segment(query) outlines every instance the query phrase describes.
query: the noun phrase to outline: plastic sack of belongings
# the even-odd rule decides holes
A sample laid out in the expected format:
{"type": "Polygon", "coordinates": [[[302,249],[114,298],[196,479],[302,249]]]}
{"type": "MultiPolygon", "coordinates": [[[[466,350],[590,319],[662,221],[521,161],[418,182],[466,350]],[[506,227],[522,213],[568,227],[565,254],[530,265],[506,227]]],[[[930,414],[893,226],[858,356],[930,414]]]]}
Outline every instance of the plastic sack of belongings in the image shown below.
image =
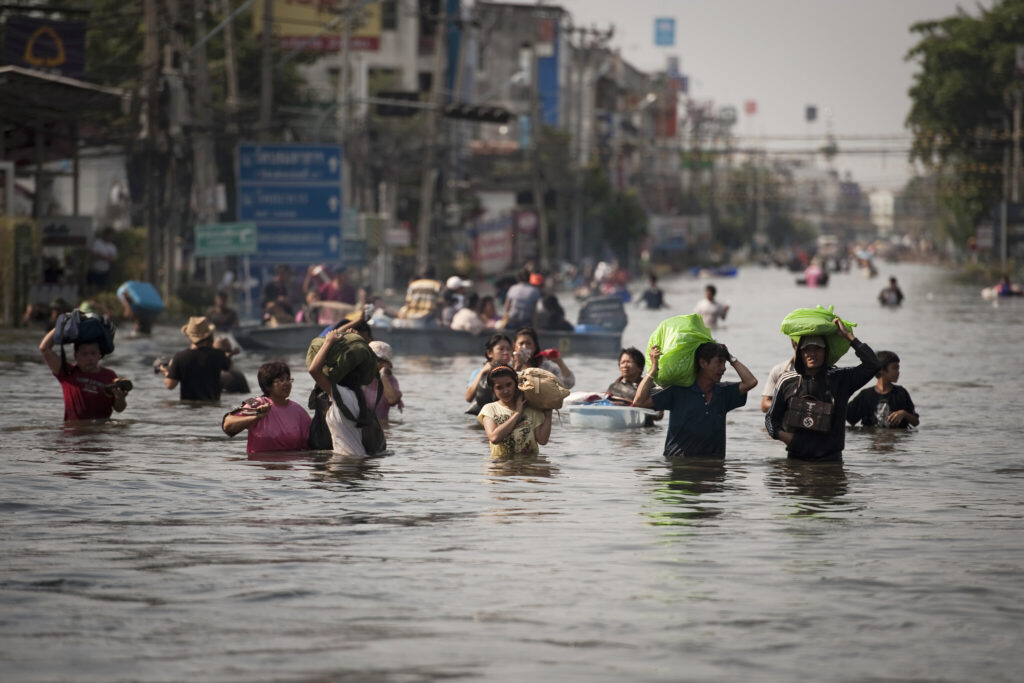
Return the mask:
{"type": "Polygon", "coordinates": [[[650,336],[646,356],[647,367],[651,367],[649,347],[657,345],[661,352],[657,373],[653,380],[660,386],[691,386],[697,377],[694,365],[694,353],[701,344],[714,341],[700,314],[694,314],[675,316],[662,321],[650,336]]]}
{"type": "MultiPolygon", "coordinates": [[[[782,333],[788,336],[794,341],[798,342],[801,337],[811,335],[819,335],[824,337],[828,346],[828,366],[833,365],[849,351],[851,345],[850,341],[838,334],[838,328],[832,321],[837,317],[831,304],[827,309],[819,305],[813,309],[807,308],[797,309],[788,314],[783,320],[780,328],[782,333]]],[[[856,327],[856,323],[842,319],[843,324],[850,330],[856,327]]]]}

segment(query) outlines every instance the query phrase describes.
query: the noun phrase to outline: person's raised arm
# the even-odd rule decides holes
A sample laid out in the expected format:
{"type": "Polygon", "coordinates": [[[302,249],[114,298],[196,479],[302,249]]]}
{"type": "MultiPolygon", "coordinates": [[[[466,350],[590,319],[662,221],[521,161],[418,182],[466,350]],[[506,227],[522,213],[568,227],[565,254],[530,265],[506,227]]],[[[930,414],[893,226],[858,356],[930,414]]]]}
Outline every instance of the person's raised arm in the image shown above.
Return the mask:
{"type": "Polygon", "coordinates": [[[543,422],[534,429],[534,435],[536,440],[539,445],[547,445],[550,436],[552,425],[552,411],[550,410],[543,411],[545,418],[543,422]]]}
{"type": "Polygon", "coordinates": [[[644,408],[652,408],[654,404],[651,398],[651,392],[654,381],[654,376],[657,374],[659,358],[661,354],[659,346],[654,345],[649,348],[649,352],[651,359],[651,365],[650,369],[643,377],[638,387],[633,401],[632,406],[644,408]]]}
{"type": "Polygon", "coordinates": [[[465,394],[465,401],[470,402],[474,401],[476,393],[482,380],[492,368],[492,364],[490,360],[487,360],[479,371],[468,385],[465,394]]]}
{"type": "Polygon", "coordinates": [[[324,372],[323,369],[326,362],[329,348],[339,339],[345,334],[340,330],[334,330],[327,333],[324,343],[316,355],[308,370],[309,374],[314,380],[318,387],[329,397],[333,396],[333,386],[331,381],[324,372]]]}
{"type": "Polygon", "coordinates": [[[862,386],[878,373],[881,368],[880,364],[874,351],[866,344],[857,339],[845,325],[842,320],[837,317],[832,321],[837,327],[840,335],[844,337],[849,341],[856,354],[861,361],[860,365],[848,370],[852,383],[851,392],[862,386]]]}
{"type": "Polygon", "coordinates": [[[58,375],[62,369],[62,364],[60,358],[54,349],[54,336],[57,330],[51,329],[40,342],[39,349],[44,361],[54,375],[58,375]]]}
{"type": "Polygon", "coordinates": [[[758,385],[758,381],[744,364],[739,361],[735,356],[729,356],[729,362],[736,371],[740,378],[739,390],[741,394],[745,394],[758,385]]]}

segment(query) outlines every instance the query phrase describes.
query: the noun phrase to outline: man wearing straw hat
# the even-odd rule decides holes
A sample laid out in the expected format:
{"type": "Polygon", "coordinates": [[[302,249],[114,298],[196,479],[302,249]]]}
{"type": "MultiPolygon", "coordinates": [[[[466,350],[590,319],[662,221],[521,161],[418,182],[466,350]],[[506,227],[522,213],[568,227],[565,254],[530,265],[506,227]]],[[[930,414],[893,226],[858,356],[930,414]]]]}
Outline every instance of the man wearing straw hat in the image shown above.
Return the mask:
{"type": "Polygon", "coordinates": [[[214,328],[205,316],[190,317],[187,324],[180,329],[190,342],[190,348],[175,354],[169,365],[163,365],[158,368],[164,375],[164,385],[170,390],[180,386],[180,400],[216,401],[220,399],[221,393],[220,372],[230,370],[230,360],[224,351],[213,346],[214,328]]]}

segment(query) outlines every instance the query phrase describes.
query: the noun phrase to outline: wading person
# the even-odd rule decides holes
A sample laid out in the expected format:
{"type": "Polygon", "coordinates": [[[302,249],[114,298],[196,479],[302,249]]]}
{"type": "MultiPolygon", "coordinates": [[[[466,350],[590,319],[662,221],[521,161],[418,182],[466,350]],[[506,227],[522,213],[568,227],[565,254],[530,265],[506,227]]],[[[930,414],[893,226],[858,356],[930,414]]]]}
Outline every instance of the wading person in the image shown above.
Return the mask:
{"type": "Polygon", "coordinates": [[[847,420],[850,425],[855,425],[860,421],[866,426],[874,426],[904,429],[919,426],[919,418],[909,393],[906,389],[894,383],[900,378],[900,359],[894,352],[882,350],[876,354],[880,365],[875,386],[865,387],[848,405],[847,420]]]}
{"type": "Polygon", "coordinates": [[[828,344],[825,336],[813,335],[803,336],[795,343],[794,371],[782,376],[765,419],[766,430],[771,437],[786,443],[788,458],[813,461],[840,461],[845,443],[845,423],[849,398],[879,370],[879,362],[873,350],[854,336],[838,318],[834,318],[837,334],[848,340],[861,362],[858,366],[840,369],[829,364],[828,344]]]}
{"type": "Polygon", "coordinates": [[[346,332],[339,330],[333,330],[325,334],[325,341],[309,366],[308,371],[321,391],[330,398],[330,406],[326,415],[326,423],[331,435],[333,452],[339,455],[366,456],[367,452],[363,442],[361,429],[357,424],[356,417],[361,413],[360,398],[356,392],[361,392],[361,388],[352,378],[356,371],[351,372],[337,384],[333,383],[324,370],[332,346],[341,340],[346,332]],[[339,400],[344,407],[343,411],[339,406],[339,400]]]}
{"type": "Polygon", "coordinates": [[[726,453],[726,413],[745,404],[748,392],[757,385],[757,380],[747,368],[728,352],[726,345],[711,342],[699,345],[694,354],[694,366],[697,370],[695,382],[689,386],[670,386],[652,394],[653,377],[657,374],[660,349],[656,346],[650,346],[651,368],[639,385],[633,405],[663,411],[670,411],[669,422],[664,451],[665,457],[724,458],[726,453]],[[740,382],[721,383],[727,363],[731,364],[740,378],[740,382]]]}
{"type": "Polygon", "coordinates": [[[289,399],[293,383],[288,365],[280,361],[274,361],[263,364],[258,370],[257,380],[264,395],[245,401],[240,408],[223,416],[221,428],[230,438],[244,430],[248,430],[246,453],[306,450],[308,446],[311,418],[303,407],[289,399]]]}
{"type": "Polygon", "coordinates": [[[213,346],[214,328],[205,317],[191,317],[186,325],[181,328],[182,333],[191,341],[189,349],[175,354],[169,365],[158,366],[157,370],[163,373],[165,387],[170,390],[180,387],[180,400],[217,401],[221,397],[221,372],[231,370],[231,361],[224,351],[213,346]]]}
{"type": "Polygon", "coordinates": [[[119,380],[113,370],[99,366],[102,356],[99,342],[74,342],[74,363],[64,362],[54,349],[55,330],[50,330],[41,341],[39,348],[44,361],[61,385],[65,407],[64,421],[95,419],[108,419],[113,411],[122,412],[126,407],[126,392],[132,385],[126,380],[119,380]]]}
{"type": "Polygon", "coordinates": [[[512,343],[508,336],[502,333],[496,333],[489,338],[485,345],[485,361],[482,367],[475,370],[471,375],[467,384],[465,395],[466,402],[474,404],[467,409],[466,414],[478,415],[483,406],[496,400],[488,378],[490,371],[500,365],[509,365],[512,360],[512,343]]]}
{"type": "MultiPolygon", "coordinates": [[[[621,349],[618,362],[619,376],[614,382],[609,385],[606,392],[611,403],[622,406],[631,406],[636,396],[646,363],[643,353],[634,347],[621,349]]],[[[660,412],[656,415],[645,415],[645,426],[652,426],[656,420],[661,420],[664,414],[660,412]]]]}
{"type": "Polygon", "coordinates": [[[539,455],[539,445],[547,444],[551,430],[551,411],[542,411],[526,405],[525,398],[519,389],[517,374],[510,366],[500,365],[489,371],[488,379],[493,388],[497,400],[484,406],[477,417],[485,429],[490,446],[492,457],[507,457],[517,455],[539,455]]]}

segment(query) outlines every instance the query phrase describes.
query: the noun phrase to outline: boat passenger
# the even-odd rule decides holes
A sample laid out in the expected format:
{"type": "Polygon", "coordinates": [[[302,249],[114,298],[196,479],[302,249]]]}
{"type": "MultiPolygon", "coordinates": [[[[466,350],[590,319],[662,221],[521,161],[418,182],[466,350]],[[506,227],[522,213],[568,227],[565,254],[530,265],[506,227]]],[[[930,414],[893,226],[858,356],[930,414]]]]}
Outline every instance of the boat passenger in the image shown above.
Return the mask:
{"type": "Polygon", "coordinates": [[[230,438],[244,430],[248,430],[246,451],[251,454],[269,451],[295,451],[308,449],[309,434],[311,419],[304,407],[289,399],[293,383],[288,365],[280,361],[271,361],[260,366],[256,377],[263,395],[245,401],[238,409],[224,415],[221,428],[230,438]]]}
{"type": "Polygon", "coordinates": [[[499,365],[488,372],[489,383],[493,386],[497,400],[485,405],[477,416],[487,435],[492,457],[497,458],[519,455],[538,455],[540,445],[547,444],[551,430],[551,410],[543,411],[527,406],[523,395],[518,386],[517,373],[508,365],[499,365]]]}
{"type": "Polygon", "coordinates": [[[398,380],[393,373],[393,350],[389,343],[379,341],[372,341],[368,343],[377,358],[378,377],[371,383],[363,387],[366,405],[376,412],[378,419],[383,422],[388,422],[391,407],[396,406],[400,412],[404,410],[404,405],[398,380]]]}
{"type": "Polygon", "coordinates": [[[330,405],[326,417],[327,426],[331,434],[333,452],[340,455],[367,456],[362,439],[362,434],[354,419],[349,419],[339,408],[336,402],[335,391],[350,415],[358,416],[360,412],[360,401],[356,393],[362,389],[358,386],[349,386],[351,374],[335,386],[325,373],[324,368],[330,347],[344,336],[345,332],[340,330],[332,330],[325,335],[325,342],[309,366],[309,372],[318,386],[330,399],[330,405]]]}
{"type": "Polygon", "coordinates": [[[216,329],[225,331],[230,330],[238,326],[239,322],[239,318],[237,312],[228,305],[228,298],[226,293],[222,292],[217,292],[214,296],[213,306],[209,307],[206,312],[206,316],[215,327],[216,329]]]}
{"type": "Polygon", "coordinates": [[[570,332],[574,331],[575,326],[566,319],[564,310],[554,294],[549,294],[542,297],[539,309],[537,313],[537,328],[543,330],[566,331],[570,332]]]}
{"type": "Polygon", "coordinates": [[[518,373],[528,367],[538,367],[553,373],[559,381],[568,389],[572,389],[575,384],[575,376],[565,363],[557,349],[551,349],[541,350],[537,333],[532,327],[521,327],[515,331],[513,350],[513,366],[518,373]]]}
{"type": "Polygon", "coordinates": [[[132,385],[126,380],[119,380],[115,372],[109,368],[99,366],[103,356],[98,342],[74,342],[74,363],[64,362],[54,349],[55,330],[51,329],[40,342],[39,349],[44,361],[61,385],[64,402],[64,420],[108,419],[113,411],[122,412],[126,407],[126,394],[132,385]]]}
{"type": "Polygon", "coordinates": [[[453,275],[446,280],[444,296],[444,306],[442,310],[441,319],[442,325],[451,327],[453,319],[456,313],[467,305],[468,289],[473,285],[472,281],[453,275]]]}
{"type": "Polygon", "coordinates": [[[876,385],[865,388],[848,404],[847,420],[851,426],[860,421],[866,426],[874,426],[905,429],[919,425],[919,418],[910,395],[904,387],[894,384],[900,378],[900,359],[894,352],[882,350],[877,353],[880,369],[876,375],[877,379],[876,385]]]}
{"type": "Polygon", "coordinates": [[[474,404],[467,409],[466,414],[477,415],[485,404],[495,401],[494,391],[488,381],[488,375],[491,370],[499,365],[509,365],[512,360],[512,343],[508,336],[503,333],[498,333],[491,336],[485,344],[485,360],[482,367],[474,371],[471,375],[465,393],[465,400],[474,404]]]}
{"type": "Polygon", "coordinates": [[[263,312],[263,323],[274,325],[294,321],[295,312],[291,302],[288,290],[292,272],[288,265],[280,265],[275,268],[274,278],[263,287],[261,299],[261,308],[263,312]]]}
{"type": "Polygon", "coordinates": [[[347,267],[343,266],[339,266],[332,272],[330,281],[319,286],[318,293],[321,301],[332,301],[352,305],[356,305],[356,291],[348,281],[347,267]]]}
{"type": "Polygon", "coordinates": [[[513,330],[526,326],[533,327],[536,323],[537,305],[541,297],[540,288],[544,283],[543,275],[536,273],[531,274],[528,270],[522,269],[517,276],[517,283],[508,289],[505,297],[504,312],[504,328],[513,330]]]}
{"type": "MultiPolygon", "coordinates": [[[[619,377],[607,387],[606,392],[610,401],[616,405],[631,406],[634,400],[646,363],[643,353],[634,347],[621,349],[618,363],[619,377]]],[[[660,412],[656,415],[647,415],[645,419],[645,426],[652,426],[655,420],[661,420],[664,412],[660,412]]]]}
{"type": "Polygon", "coordinates": [[[834,318],[838,334],[849,340],[861,363],[854,367],[838,368],[829,365],[827,342],[825,336],[811,335],[802,337],[794,345],[795,350],[794,371],[782,377],[773,397],[771,406],[765,416],[765,425],[769,436],[786,444],[788,458],[813,461],[840,461],[845,443],[845,424],[849,397],[879,370],[879,362],[873,350],[854,336],[839,318],[834,318]],[[787,427],[787,416],[793,403],[798,400],[810,405],[806,410],[814,407],[814,403],[831,404],[828,415],[807,414],[805,424],[787,427]]]}
{"type": "Polygon", "coordinates": [[[481,319],[486,323],[487,327],[495,328],[499,319],[494,296],[484,296],[479,301],[477,311],[481,319]]]}
{"type": "Polygon", "coordinates": [[[450,328],[454,330],[464,331],[474,335],[482,333],[488,329],[488,325],[478,312],[479,298],[476,293],[471,293],[466,301],[465,305],[455,312],[451,320],[450,328]]]}
{"type": "Polygon", "coordinates": [[[694,365],[697,369],[696,381],[690,386],[670,386],[651,395],[653,378],[657,373],[660,350],[655,344],[650,347],[651,369],[641,381],[633,406],[671,411],[664,451],[666,457],[724,458],[726,453],[726,413],[745,404],[749,390],[757,386],[757,380],[744,365],[731,355],[725,345],[708,342],[699,346],[694,353],[694,365]],[[721,383],[727,361],[739,374],[740,382],[721,383]]]}
{"type": "Polygon", "coordinates": [[[399,320],[395,321],[395,327],[432,327],[437,325],[442,302],[441,291],[441,283],[434,278],[434,270],[431,266],[423,271],[419,277],[410,281],[406,294],[405,304],[399,311],[399,320]]]}

